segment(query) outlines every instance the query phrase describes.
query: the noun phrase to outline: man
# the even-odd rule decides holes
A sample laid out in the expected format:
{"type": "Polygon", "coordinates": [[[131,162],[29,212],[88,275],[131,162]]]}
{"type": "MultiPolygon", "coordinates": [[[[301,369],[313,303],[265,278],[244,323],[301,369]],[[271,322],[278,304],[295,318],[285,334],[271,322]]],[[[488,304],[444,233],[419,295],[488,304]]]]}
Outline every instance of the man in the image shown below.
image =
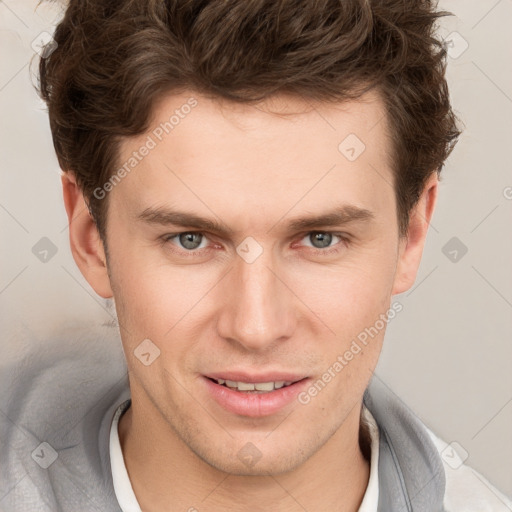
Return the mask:
{"type": "MultiPolygon", "coordinates": [[[[445,51],[432,30],[440,13],[427,1],[244,1],[71,1],[55,33],[55,50],[40,61],[42,97],[47,101],[53,138],[60,164],[73,258],[98,296],[114,299],[130,382],[80,393],[81,404],[56,436],[50,408],[27,415],[28,405],[15,417],[29,431],[51,424],[35,437],[52,441],[37,448],[31,458],[41,466],[35,473],[12,447],[6,460],[20,479],[4,501],[6,510],[199,511],[271,510],[374,511],[508,510],[509,500],[465,467],[450,487],[438,449],[443,445],[374,375],[387,323],[402,310],[393,297],[413,286],[437,197],[438,175],[460,132],[451,109],[444,74],[445,51]]],[[[59,364],[52,378],[65,386],[72,370],[59,364]]],[[[86,367],[96,381],[99,372],[89,358],[74,365],[86,367]]]]}

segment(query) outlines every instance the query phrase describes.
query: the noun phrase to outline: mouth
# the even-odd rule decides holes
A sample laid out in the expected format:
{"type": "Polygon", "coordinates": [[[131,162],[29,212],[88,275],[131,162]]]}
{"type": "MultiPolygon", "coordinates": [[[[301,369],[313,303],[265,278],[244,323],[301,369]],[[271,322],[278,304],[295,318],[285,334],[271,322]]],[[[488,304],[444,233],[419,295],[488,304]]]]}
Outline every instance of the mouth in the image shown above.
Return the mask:
{"type": "Polygon", "coordinates": [[[299,393],[307,387],[311,378],[288,374],[250,376],[246,374],[239,374],[202,376],[206,391],[213,400],[224,410],[241,416],[256,417],[268,416],[278,412],[295,401],[299,393]]]}

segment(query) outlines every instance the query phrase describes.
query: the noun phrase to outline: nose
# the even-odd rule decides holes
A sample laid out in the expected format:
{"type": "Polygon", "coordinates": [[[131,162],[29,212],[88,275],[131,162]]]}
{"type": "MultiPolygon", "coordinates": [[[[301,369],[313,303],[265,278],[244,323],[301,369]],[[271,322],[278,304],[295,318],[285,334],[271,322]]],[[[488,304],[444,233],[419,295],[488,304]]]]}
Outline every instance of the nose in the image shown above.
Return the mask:
{"type": "Polygon", "coordinates": [[[233,269],[227,276],[218,292],[221,298],[217,328],[219,336],[233,343],[237,343],[248,350],[261,352],[269,349],[273,345],[290,337],[295,329],[296,321],[296,315],[294,311],[293,294],[287,286],[286,278],[273,262],[271,250],[263,252],[256,260],[250,263],[246,261],[241,257],[236,256],[233,269]]]}

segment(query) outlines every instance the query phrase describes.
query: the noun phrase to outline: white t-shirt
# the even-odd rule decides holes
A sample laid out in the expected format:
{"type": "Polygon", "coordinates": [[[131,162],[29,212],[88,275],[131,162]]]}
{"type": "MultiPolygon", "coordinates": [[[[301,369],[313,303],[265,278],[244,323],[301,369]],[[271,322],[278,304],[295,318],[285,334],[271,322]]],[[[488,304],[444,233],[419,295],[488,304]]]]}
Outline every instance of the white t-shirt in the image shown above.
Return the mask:
{"type": "MultiPolygon", "coordinates": [[[[122,512],[142,512],[137,500],[130,482],[121,448],[118,432],[118,427],[119,419],[125,409],[125,402],[118,407],[112,421],[110,433],[110,456],[114,490],[122,512]]],[[[377,425],[369,410],[363,406],[363,415],[365,421],[368,426],[371,440],[371,453],[369,482],[362,502],[358,512],[377,512],[379,491],[378,478],[379,434],[377,425]]]]}

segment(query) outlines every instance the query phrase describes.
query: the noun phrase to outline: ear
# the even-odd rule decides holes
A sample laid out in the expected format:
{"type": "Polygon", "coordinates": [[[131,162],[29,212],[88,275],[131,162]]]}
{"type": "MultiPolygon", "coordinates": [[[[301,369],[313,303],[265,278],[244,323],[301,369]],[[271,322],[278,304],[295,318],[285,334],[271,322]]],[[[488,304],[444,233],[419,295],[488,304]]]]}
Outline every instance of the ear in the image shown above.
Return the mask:
{"type": "Polygon", "coordinates": [[[418,201],[410,213],[407,235],[400,242],[398,264],[392,294],[397,294],[402,293],[411,288],[415,281],[418,269],[420,264],[428,229],[433,213],[437,197],[439,182],[437,172],[434,172],[428,180],[422,192],[418,201]]]}
{"type": "Polygon", "coordinates": [[[69,223],[70,246],[73,257],[82,274],[97,294],[104,298],[111,298],[113,295],[108,274],[105,251],[96,225],[90,213],[80,189],[72,172],[68,171],[62,176],[63,196],[69,223]]]}

